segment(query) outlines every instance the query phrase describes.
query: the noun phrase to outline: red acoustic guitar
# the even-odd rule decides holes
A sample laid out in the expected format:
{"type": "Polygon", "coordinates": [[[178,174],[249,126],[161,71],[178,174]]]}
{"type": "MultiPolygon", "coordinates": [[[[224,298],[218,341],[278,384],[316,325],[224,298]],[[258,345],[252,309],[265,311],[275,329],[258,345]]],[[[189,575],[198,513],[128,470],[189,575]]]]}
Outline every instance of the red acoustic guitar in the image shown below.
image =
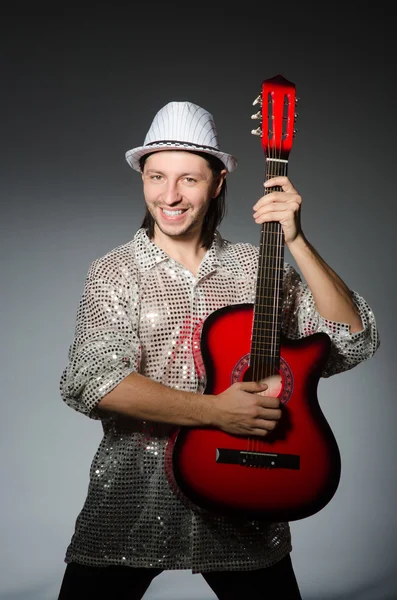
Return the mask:
{"type": "MultiPolygon", "coordinates": [[[[264,438],[231,435],[215,428],[178,428],[170,439],[166,451],[166,472],[173,490],[192,507],[206,511],[258,520],[289,521],[305,518],[319,511],[331,500],[339,484],[341,464],[339,451],[335,438],[318,402],[317,392],[318,382],[330,351],[330,338],[324,333],[317,333],[298,340],[285,339],[281,327],[283,294],[284,240],[282,228],[278,221],[262,225],[255,303],[228,306],[211,313],[204,322],[201,335],[200,350],[206,373],[206,394],[220,394],[237,381],[257,381],[265,379],[269,386],[266,393],[281,400],[283,415],[275,430],[264,438]]],[[[252,117],[261,119],[263,125],[252,133],[262,136],[262,145],[266,159],[265,178],[287,174],[288,159],[294,136],[296,94],[295,85],[281,75],[262,82],[261,93],[255,101],[262,109],[252,117]]]]}

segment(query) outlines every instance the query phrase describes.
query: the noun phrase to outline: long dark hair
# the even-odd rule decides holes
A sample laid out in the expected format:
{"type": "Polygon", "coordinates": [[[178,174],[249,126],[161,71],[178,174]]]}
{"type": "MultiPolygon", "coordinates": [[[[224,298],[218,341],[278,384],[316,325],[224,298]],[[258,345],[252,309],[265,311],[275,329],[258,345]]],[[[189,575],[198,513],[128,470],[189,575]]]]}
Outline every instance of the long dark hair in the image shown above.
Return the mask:
{"type": "MultiPolygon", "coordinates": [[[[227,186],[225,177],[220,191],[217,197],[212,199],[202,225],[201,238],[201,243],[204,248],[209,249],[213,241],[214,234],[226,214],[226,200],[227,186]]],[[[192,153],[204,158],[212,172],[214,179],[220,176],[221,171],[225,169],[225,165],[215,156],[202,152],[192,151],[192,153]]],[[[141,226],[141,228],[146,229],[149,238],[153,240],[155,222],[147,207],[141,226]]],[[[142,172],[147,159],[152,153],[143,156],[140,160],[140,168],[142,172]]]]}

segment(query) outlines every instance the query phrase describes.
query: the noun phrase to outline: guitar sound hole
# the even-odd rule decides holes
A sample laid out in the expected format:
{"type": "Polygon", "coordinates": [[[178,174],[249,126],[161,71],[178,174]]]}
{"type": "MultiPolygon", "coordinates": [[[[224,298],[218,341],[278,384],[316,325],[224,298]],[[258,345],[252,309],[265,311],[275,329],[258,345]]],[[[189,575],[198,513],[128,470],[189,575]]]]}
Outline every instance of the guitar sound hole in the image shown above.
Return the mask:
{"type": "MultiPolygon", "coordinates": [[[[291,397],[293,389],[293,379],[292,372],[287,362],[280,356],[280,372],[261,378],[261,380],[268,384],[268,388],[263,392],[261,392],[262,395],[274,397],[279,397],[282,404],[285,405],[291,397]]],[[[236,364],[231,373],[231,384],[240,381],[252,381],[254,380],[252,367],[249,366],[249,353],[241,358],[236,364]]]]}

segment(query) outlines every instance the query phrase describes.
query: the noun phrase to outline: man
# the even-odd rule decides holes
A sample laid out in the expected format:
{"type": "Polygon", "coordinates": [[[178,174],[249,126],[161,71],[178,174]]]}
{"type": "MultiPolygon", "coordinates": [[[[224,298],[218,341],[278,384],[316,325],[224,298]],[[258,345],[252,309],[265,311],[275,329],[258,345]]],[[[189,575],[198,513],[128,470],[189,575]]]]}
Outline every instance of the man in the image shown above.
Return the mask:
{"type": "MultiPolygon", "coordinates": [[[[235,383],[218,395],[205,394],[205,375],[197,358],[199,332],[206,317],[223,306],[254,301],[259,250],[249,243],[231,243],[221,238],[218,228],[224,213],[227,174],[236,169],[236,158],[220,150],[212,114],[191,102],[170,102],[156,114],[142,146],[125,153],[129,165],[141,173],[147,214],[133,239],[91,263],[77,315],[75,338],[69,350],[69,362],[61,377],[61,396],[69,406],[94,419],[101,419],[104,435],[91,467],[88,493],[64,560],[67,564],[58,600],[84,598],[89,590],[92,597],[141,599],[153,578],[165,569],[189,569],[202,574],[219,599],[286,597],[290,600],[301,598],[290,559],[291,541],[288,523],[270,523],[206,514],[187,507],[172,490],[165,475],[164,454],[173,426],[213,426],[232,434],[263,437],[275,429],[283,413],[279,399],[266,394],[266,384],[257,381],[235,383]]],[[[283,191],[267,193],[254,204],[254,219],[257,224],[278,220],[282,225],[285,241],[306,281],[287,263],[284,270],[283,331],[287,337],[299,338],[319,330],[326,332],[331,340],[330,356],[322,374],[326,377],[347,370],[373,355],[379,344],[374,315],[363,298],[347,287],[304,237],[300,224],[301,198],[288,178],[279,176],[266,182],[270,187],[281,186],[283,191]]]]}

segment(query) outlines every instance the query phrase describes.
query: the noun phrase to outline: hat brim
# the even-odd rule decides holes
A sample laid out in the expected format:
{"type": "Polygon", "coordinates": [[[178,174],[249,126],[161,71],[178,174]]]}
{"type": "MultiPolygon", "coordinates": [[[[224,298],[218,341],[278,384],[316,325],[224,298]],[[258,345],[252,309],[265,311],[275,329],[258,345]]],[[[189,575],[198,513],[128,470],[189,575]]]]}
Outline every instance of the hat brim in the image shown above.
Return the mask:
{"type": "Polygon", "coordinates": [[[126,152],[125,157],[128,164],[136,171],[140,171],[140,158],[145,155],[156,151],[173,150],[173,149],[200,152],[210,154],[218,158],[225,166],[226,170],[230,173],[237,167],[237,160],[233,155],[221,152],[207,147],[203,147],[196,145],[191,145],[186,143],[168,142],[161,142],[157,144],[143,146],[132,149],[126,152]]]}

